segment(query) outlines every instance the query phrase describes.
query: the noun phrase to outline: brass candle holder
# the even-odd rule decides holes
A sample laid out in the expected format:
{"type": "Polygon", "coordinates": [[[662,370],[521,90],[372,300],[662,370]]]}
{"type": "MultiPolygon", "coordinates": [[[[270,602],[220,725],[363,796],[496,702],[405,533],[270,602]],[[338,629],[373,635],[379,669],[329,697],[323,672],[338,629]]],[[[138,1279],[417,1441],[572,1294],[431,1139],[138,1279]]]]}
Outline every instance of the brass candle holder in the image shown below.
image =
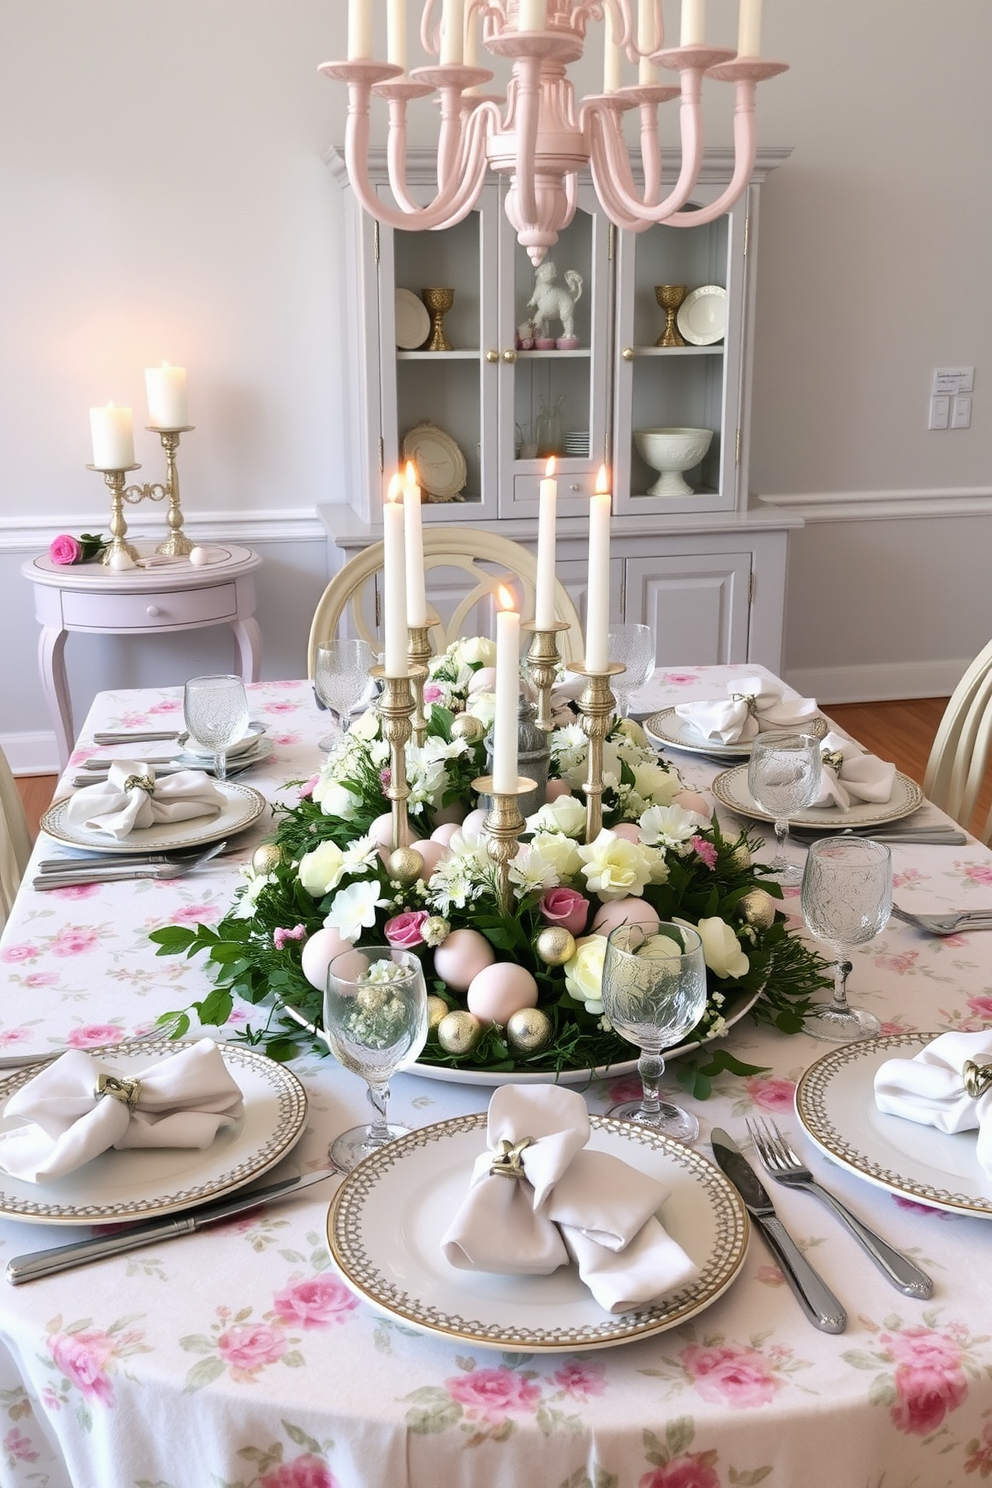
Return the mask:
{"type": "Polygon", "coordinates": [[[478,794],[488,796],[491,804],[484,822],[484,830],[487,835],[487,852],[497,870],[497,890],[501,913],[506,916],[510,915],[512,904],[512,893],[509,877],[509,865],[520,849],[519,836],[525,823],[519,809],[518,797],[529,793],[535,789],[535,781],[524,777],[517,777],[515,790],[511,792],[496,792],[493,788],[493,776],[482,776],[472,782],[472,787],[478,794]]]}
{"type": "Polygon", "coordinates": [[[626,670],[625,664],[610,661],[602,671],[589,671],[584,664],[570,663],[570,670],[586,678],[586,685],[578,700],[581,717],[581,726],[588,739],[587,780],[584,788],[586,795],[586,844],[593,842],[598,836],[602,827],[603,745],[609,730],[615,707],[615,698],[610,685],[610,679],[626,670]]]}
{"type": "Polygon", "coordinates": [[[183,517],[181,509],[177,455],[181,434],[190,431],[195,426],[181,426],[173,429],[151,428],[151,432],[158,433],[166,456],[166,482],[125,485],[124,475],[141,468],[139,463],[113,470],[88,464],[87,469],[100,471],[111,492],[110,541],[101,556],[101,562],[109,566],[116,554],[125,554],[133,561],[139,557],[137,550],[126,540],[127,524],[124,514],[124,503],[135,505],[146,499],[157,501],[167,499],[169,504],[166,520],[171,535],[155,550],[160,554],[171,557],[187,556],[195,546],[183,533],[183,517]]]}
{"type": "Polygon", "coordinates": [[[405,747],[412,734],[412,718],[415,702],[412,676],[388,677],[383,666],[378,665],[370,668],[370,676],[383,680],[384,686],[376,705],[383,727],[383,734],[390,747],[390,778],[385,793],[391,804],[392,824],[391,845],[394,852],[409,845],[409,828],[407,808],[409,789],[406,773],[405,747]]]}
{"type": "Polygon", "coordinates": [[[428,665],[432,654],[429,635],[429,627],[408,627],[408,654],[413,685],[415,702],[412,725],[414,741],[419,748],[425,744],[427,720],[424,711],[424,687],[428,674],[428,665]]]}
{"type": "Polygon", "coordinates": [[[520,629],[531,633],[532,638],[526,657],[529,678],[533,684],[537,698],[537,726],[549,734],[554,728],[551,712],[551,696],[560,660],[558,648],[558,633],[569,629],[568,622],[556,621],[547,629],[538,628],[535,622],[524,622],[520,629]]]}

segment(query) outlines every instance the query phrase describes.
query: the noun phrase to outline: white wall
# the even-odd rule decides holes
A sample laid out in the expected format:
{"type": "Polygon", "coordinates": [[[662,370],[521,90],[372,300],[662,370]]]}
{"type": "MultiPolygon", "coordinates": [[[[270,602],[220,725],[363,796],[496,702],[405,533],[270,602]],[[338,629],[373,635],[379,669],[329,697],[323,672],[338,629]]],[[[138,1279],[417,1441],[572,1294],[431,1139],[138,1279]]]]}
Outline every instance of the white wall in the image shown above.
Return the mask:
{"type": "MultiPolygon", "coordinates": [[[[162,458],[142,424],[144,366],[166,359],[188,366],[194,432],[182,442],[183,492],[190,528],[254,542],[266,556],[260,586],[267,675],[303,671],[305,618],[326,572],[311,516],[317,503],[341,501],[350,418],[340,356],[343,316],[339,199],[320,156],[343,135],[344,91],[316,74],[317,63],[345,52],[345,0],[2,0],[0,21],[0,620],[19,643],[9,650],[0,700],[0,738],[43,735],[48,725],[34,667],[34,619],[19,563],[56,531],[106,526],[106,492],[88,461],[88,407],[111,398],[134,406],[143,476],[158,478],[162,458]]],[[[759,90],[760,138],[796,149],[764,189],[751,470],[754,491],[781,498],[814,497],[813,520],[797,540],[786,635],[788,672],[850,688],[866,637],[876,680],[890,666],[906,688],[925,633],[928,655],[950,671],[982,645],[991,629],[981,588],[958,583],[960,551],[985,552],[992,508],[988,162],[992,9],[987,0],[765,0],[765,50],[791,60],[792,71],[759,90]],[[930,583],[901,595],[904,556],[875,572],[850,567],[865,542],[864,503],[837,507],[836,493],[885,493],[871,549],[885,552],[886,530],[914,510],[912,550],[926,553],[930,583]],[[973,429],[932,435],[923,429],[931,366],[976,365],[973,429]],[[916,626],[875,625],[874,615],[909,603],[916,626]],[[842,594],[845,624],[824,626],[820,607],[842,594]],[[969,512],[947,521],[946,491],[969,512]]],[[[73,636],[69,651],[77,709],[110,681],[179,681],[190,663],[189,650],[73,636]]],[[[710,0],[712,34],[733,41],[732,0],[710,0]]],[[[728,139],[729,113],[721,97],[712,144],[728,139]]]]}

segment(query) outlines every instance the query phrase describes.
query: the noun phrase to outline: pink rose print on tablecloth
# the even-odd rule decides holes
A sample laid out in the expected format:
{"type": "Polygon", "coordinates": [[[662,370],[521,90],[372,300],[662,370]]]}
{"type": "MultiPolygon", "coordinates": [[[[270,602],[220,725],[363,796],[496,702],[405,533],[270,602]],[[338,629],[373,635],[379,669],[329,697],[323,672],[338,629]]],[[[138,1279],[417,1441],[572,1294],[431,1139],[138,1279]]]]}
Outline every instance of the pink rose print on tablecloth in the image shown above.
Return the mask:
{"type": "Polygon", "coordinates": [[[262,711],[268,714],[288,714],[299,710],[300,706],[298,702],[287,700],[271,700],[263,704],[262,711]]]}
{"type": "Polygon", "coordinates": [[[591,1397],[604,1395],[606,1389],[605,1366],[577,1361],[569,1361],[553,1373],[551,1383],[558,1387],[567,1396],[583,1402],[588,1401],[591,1397]]]}
{"type": "Polygon", "coordinates": [[[66,1038],[67,1046],[78,1049],[85,1049],[121,1041],[123,1037],[123,1030],[121,1024],[86,1025],[71,1031],[66,1038]]]}
{"type": "Polygon", "coordinates": [[[702,1398],[712,1403],[725,1404],[738,1408],[754,1407],[769,1403],[781,1387],[783,1381],[775,1376],[767,1359],[755,1348],[730,1346],[710,1347],[692,1345],[679,1355],[680,1362],[702,1398]]]}
{"type": "Polygon", "coordinates": [[[880,955],[872,958],[873,964],[880,969],[890,971],[902,975],[914,972],[920,952],[914,950],[902,952],[894,955],[880,955]]]}
{"type": "Polygon", "coordinates": [[[52,938],[49,948],[52,955],[59,957],[68,957],[87,953],[99,948],[101,940],[101,933],[96,927],[66,926],[52,938]]]}
{"type": "Polygon", "coordinates": [[[279,746],[291,746],[300,742],[301,735],[297,732],[284,732],[277,733],[273,732],[268,735],[272,743],[279,746]]]}
{"type": "Polygon", "coordinates": [[[149,707],[148,712],[149,716],[176,714],[182,712],[182,703],[180,699],[176,698],[171,698],[167,699],[163,699],[149,707]]]}
{"type": "Polygon", "coordinates": [[[253,1380],[262,1369],[282,1359],[288,1348],[288,1342],[284,1334],[268,1325],[260,1323],[235,1324],[221,1333],[217,1340],[217,1346],[220,1357],[231,1369],[232,1377],[238,1380],[253,1380]]]}
{"type": "MultiPolygon", "coordinates": [[[[227,907],[213,904],[197,904],[183,907],[174,911],[170,918],[170,923],[184,925],[194,929],[199,923],[208,924],[217,921],[227,912],[227,907]]],[[[170,881],[161,880],[163,886],[170,881]]]]}
{"type": "Polygon", "coordinates": [[[794,1107],[795,1085],[792,1081],[778,1077],[752,1076],[743,1082],[748,1096],[753,1105],[769,1112],[791,1113],[794,1107]]]}
{"type": "Polygon", "coordinates": [[[654,681],[677,686],[691,685],[700,680],[698,673],[673,671],[671,672],[663,672],[655,677],[654,681]]]}
{"type": "Polygon", "coordinates": [[[281,1322],[309,1329],[343,1323],[358,1306],[358,1298],[340,1281],[333,1275],[325,1274],[311,1278],[294,1280],[273,1298],[273,1310],[281,1322]]]}
{"type": "Polygon", "coordinates": [[[942,1330],[936,1329],[934,1313],[928,1313],[926,1326],[892,1327],[878,1330],[874,1348],[845,1352],[843,1359],[857,1368],[874,1371],[876,1376],[871,1393],[871,1402],[886,1406],[893,1425],[903,1433],[925,1437],[940,1428],[946,1417],[963,1404],[968,1394],[967,1369],[977,1374],[976,1362],[971,1356],[967,1328],[962,1324],[953,1324],[942,1330]],[[878,1375],[880,1364],[884,1372],[878,1375]]]}
{"type": "Polygon", "coordinates": [[[967,1005],[970,1013],[977,1018],[981,1018],[988,1023],[992,1023],[992,991],[972,996],[967,999],[967,1005]]]}
{"type": "Polygon", "coordinates": [[[522,1374],[508,1368],[482,1368],[448,1379],[445,1383],[451,1398],[461,1404],[469,1418],[492,1425],[502,1422],[509,1414],[533,1414],[540,1400],[542,1389],[522,1374]]]}
{"type": "Polygon", "coordinates": [[[0,951],[0,961],[9,964],[17,964],[36,959],[40,953],[39,948],[29,943],[9,944],[0,951]]]}
{"type": "Polygon", "coordinates": [[[968,863],[962,864],[958,862],[954,866],[959,869],[964,879],[979,885],[992,885],[992,864],[986,863],[968,863]]]}
{"type": "Polygon", "coordinates": [[[645,1475],[639,1481],[638,1488],[721,1488],[720,1478],[715,1469],[716,1451],[697,1454],[690,1454],[677,1458],[645,1475]]]}
{"type": "Polygon", "coordinates": [[[15,1426],[8,1430],[3,1439],[3,1448],[6,1455],[7,1465],[13,1467],[18,1461],[27,1462],[33,1462],[38,1460],[39,1454],[34,1450],[31,1440],[15,1426]]]}
{"type": "Polygon", "coordinates": [[[337,1488],[337,1482],[326,1463],[320,1458],[308,1453],[290,1462],[282,1464],[273,1472],[264,1474],[259,1480],[259,1488],[337,1488]]]}
{"type": "Polygon", "coordinates": [[[987,1423],[983,1428],[981,1438],[970,1441],[966,1449],[968,1453],[964,1466],[965,1473],[977,1473],[982,1480],[992,1476],[992,1423],[987,1423]]]}
{"type": "MultiPolygon", "coordinates": [[[[664,1439],[648,1429],[643,1433],[647,1460],[653,1469],[639,1478],[637,1488],[722,1488],[723,1478],[717,1469],[718,1453],[714,1450],[691,1452],[696,1426],[691,1418],[683,1417],[666,1424],[664,1439]]],[[[728,1465],[729,1481],[757,1483],[767,1478],[771,1470],[770,1466],[750,1464],[745,1467],[728,1465]]]]}
{"type": "Polygon", "coordinates": [[[235,1384],[254,1384],[263,1370],[277,1363],[298,1368],[306,1362],[295,1347],[300,1339],[287,1333],[285,1320],[273,1311],[260,1320],[253,1320],[250,1306],[236,1312],[222,1304],[215,1309],[215,1318],[209,1334],[190,1334],[179,1339],[180,1345],[186,1352],[201,1355],[200,1359],[186,1374],[185,1391],[191,1393],[211,1383],[226,1372],[235,1384]]]}
{"type": "Polygon", "coordinates": [[[60,1315],[49,1324],[47,1340],[50,1356],[45,1362],[58,1373],[58,1384],[49,1386],[46,1391],[46,1402],[54,1409],[69,1405],[72,1390],[78,1391],[84,1401],[110,1408],[113,1404],[112,1376],[121,1360],[133,1354],[152,1352],[143,1342],[144,1334],[140,1330],[125,1326],[126,1320],[120,1319],[104,1330],[78,1323],[64,1325],[60,1315]]]}
{"type": "Polygon", "coordinates": [[[101,887],[98,883],[68,885],[66,887],[50,891],[54,897],[63,900],[80,900],[89,898],[100,893],[101,887]]]}
{"type": "Polygon", "coordinates": [[[912,868],[899,872],[893,872],[893,887],[897,888],[917,886],[927,881],[927,877],[919,869],[912,868]]]}

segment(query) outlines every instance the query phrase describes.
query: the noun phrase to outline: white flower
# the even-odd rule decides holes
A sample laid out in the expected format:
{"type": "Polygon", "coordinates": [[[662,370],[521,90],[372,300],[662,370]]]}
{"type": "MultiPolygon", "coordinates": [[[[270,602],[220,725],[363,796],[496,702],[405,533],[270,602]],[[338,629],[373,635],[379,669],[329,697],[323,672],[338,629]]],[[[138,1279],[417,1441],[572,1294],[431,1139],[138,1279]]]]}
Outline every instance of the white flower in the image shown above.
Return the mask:
{"type": "Polygon", "coordinates": [[[641,896],[647,883],[665,881],[654,876],[659,867],[667,873],[662,859],[659,866],[657,853],[639,843],[633,843],[604,828],[592,844],[577,847],[583,863],[582,871],[589,889],[597,893],[602,901],[641,896]]]}
{"type": "Polygon", "coordinates": [[[360,880],[342,889],[336,894],[329,912],[324,919],[324,927],[336,929],[342,938],[356,942],[364,928],[369,929],[374,926],[376,909],[387,905],[388,901],[380,897],[380,886],[376,880],[360,880]]]}
{"type": "Polygon", "coordinates": [[[522,894],[549,889],[559,885],[559,877],[553,865],[531,846],[524,844],[509,864],[509,878],[522,894]]]}
{"type": "Polygon", "coordinates": [[[575,841],[561,833],[539,832],[533,838],[530,844],[530,850],[540,858],[554,873],[558,882],[574,877],[580,873],[582,866],[582,861],[575,841]]]}
{"type": "MultiPolygon", "coordinates": [[[[720,917],[702,918],[694,927],[701,937],[705,964],[719,979],[744,977],[749,969],[749,959],[742,949],[733,928],[720,917]]],[[[691,922],[675,917],[675,923],[691,926],[691,922]]]]}
{"type": "Polygon", "coordinates": [[[617,729],[632,743],[642,749],[650,749],[647,737],[641,725],[634,720],[628,718],[618,721],[617,729]]]}
{"type": "Polygon", "coordinates": [[[345,785],[335,780],[324,777],[318,781],[313,790],[313,800],[320,804],[323,815],[342,820],[351,820],[357,816],[362,806],[361,798],[345,785]]]}
{"type": "Polygon", "coordinates": [[[345,872],[343,851],[332,841],[327,840],[320,843],[300,860],[298,867],[298,875],[305,890],[315,898],[320,898],[338,886],[345,872]]]}
{"type": "Polygon", "coordinates": [[[248,864],[239,870],[246,881],[246,886],[240,896],[232,913],[232,918],[249,919],[253,917],[256,911],[258,898],[265,887],[277,883],[277,876],[273,874],[257,874],[248,864]]]}
{"type": "Polygon", "coordinates": [[[602,980],[607,938],[600,935],[591,935],[577,939],[575,953],[563,966],[566,988],[570,996],[584,1003],[586,1011],[594,1015],[603,1014],[602,993],[602,980]]]}
{"type": "Polygon", "coordinates": [[[378,737],[380,721],[377,713],[372,709],[368,709],[351,723],[348,731],[349,735],[368,742],[378,737]]]}
{"type": "Polygon", "coordinates": [[[665,806],[650,806],[640,817],[638,825],[642,841],[647,844],[677,849],[698,833],[700,827],[707,824],[698,814],[686,811],[677,805],[665,806]]]}
{"type": "Polygon", "coordinates": [[[469,695],[464,712],[478,719],[487,731],[492,727],[495,715],[495,694],[490,691],[479,691],[469,695]]]}
{"type": "Polygon", "coordinates": [[[652,761],[647,761],[633,766],[634,780],[634,791],[651,804],[662,806],[669,805],[683,787],[675,772],[669,771],[652,761]]]}
{"type": "Polygon", "coordinates": [[[363,873],[365,869],[372,867],[378,860],[378,846],[371,836],[366,835],[353,840],[344,850],[342,867],[344,875],[363,873]]]}
{"type": "Polygon", "coordinates": [[[496,654],[496,647],[493,641],[485,637],[475,637],[462,640],[449,649],[453,652],[459,665],[475,666],[495,666],[496,654]]]}
{"type": "Polygon", "coordinates": [[[530,833],[546,832],[563,834],[570,837],[580,837],[584,832],[586,821],[586,806],[574,796],[563,795],[552,801],[548,801],[526,821],[526,830],[530,833]]]}

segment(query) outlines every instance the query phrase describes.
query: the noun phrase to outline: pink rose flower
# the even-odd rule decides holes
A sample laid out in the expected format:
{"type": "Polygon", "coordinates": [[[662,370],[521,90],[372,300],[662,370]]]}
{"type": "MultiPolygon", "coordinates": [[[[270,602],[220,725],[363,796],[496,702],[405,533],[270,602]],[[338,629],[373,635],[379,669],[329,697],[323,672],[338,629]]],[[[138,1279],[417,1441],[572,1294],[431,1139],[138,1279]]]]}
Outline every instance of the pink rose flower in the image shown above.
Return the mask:
{"type": "Polygon", "coordinates": [[[101,885],[97,883],[70,885],[53,891],[56,896],[62,900],[86,899],[100,892],[101,885]]]}
{"type": "Polygon", "coordinates": [[[667,1464],[644,1475],[639,1481],[638,1488],[720,1488],[719,1477],[713,1465],[716,1457],[715,1451],[699,1454],[688,1454],[675,1458],[667,1464]]]}
{"type": "Polygon", "coordinates": [[[964,876],[973,882],[985,885],[992,884],[992,866],[985,864],[969,864],[964,867],[964,876]]]}
{"type": "Polygon", "coordinates": [[[698,856],[710,870],[716,869],[718,854],[716,847],[706,839],[697,836],[692,838],[690,844],[698,856]]]}
{"type": "Polygon", "coordinates": [[[509,1368],[483,1368],[474,1370],[449,1379],[445,1382],[451,1398],[464,1406],[470,1419],[477,1419],[492,1424],[500,1423],[511,1413],[533,1413],[541,1397],[540,1387],[509,1368]]]}
{"type": "Polygon", "coordinates": [[[83,1049],[120,1041],[123,1037],[122,1028],[118,1025],[88,1025],[71,1031],[66,1039],[66,1044],[70,1047],[83,1049]]]}
{"type": "Polygon", "coordinates": [[[263,1475],[259,1480],[259,1488],[337,1488],[337,1481],[324,1461],[320,1458],[308,1453],[289,1462],[283,1463],[273,1472],[263,1475]]]}
{"type": "Polygon", "coordinates": [[[232,1326],[218,1338],[218,1348],[222,1358],[234,1368],[251,1372],[278,1361],[286,1353],[289,1346],[285,1336],[265,1324],[256,1323],[232,1326]]]}
{"type": "Polygon", "coordinates": [[[19,979],[21,985],[27,988],[33,988],[58,985],[59,979],[56,974],[51,973],[33,972],[19,979]]]}
{"type": "Polygon", "coordinates": [[[925,1327],[912,1327],[896,1333],[879,1335],[879,1342],[896,1363],[895,1384],[899,1399],[889,1412],[895,1426],[906,1433],[926,1436],[939,1427],[948,1413],[962,1405],[968,1393],[967,1379],[961,1367],[961,1350],[954,1340],[925,1327]]]}
{"type": "Polygon", "coordinates": [[[434,682],[425,684],[423,690],[423,699],[425,703],[432,704],[442,702],[444,694],[442,688],[438,683],[434,682]]]}
{"type": "Polygon", "coordinates": [[[50,545],[49,554],[51,561],[58,565],[71,565],[77,563],[82,557],[82,545],[74,538],[67,534],[62,534],[53,539],[50,545]]]}
{"type": "Polygon", "coordinates": [[[38,1460],[39,1453],[34,1450],[30,1438],[24,1435],[16,1425],[8,1431],[3,1438],[3,1449],[15,1460],[31,1462],[38,1460]]]}
{"type": "Polygon", "coordinates": [[[967,1004],[971,1013],[988,1021],[992,1021],[992,994],[980,994],[967,998],[967,1004]]]}
{"type": "Polygon", "coordinates": [[[684,1350],[680,1356],[682,1365],[692,1377],[699,1395],[709,1402],[740,1407],[753,1407],[771,1402],[782,1383],[772,1374],[765,1359],[758,1351],[750,1348],[708,1347],[693,1345],[684,1350]]]}
{"type": "Polygon", "coordinates": [[[106,1333],[98,1331],[81,1331],[76,1333],[55,1335],[51,1342],[52,1356],[56,1365],[87,1398],[97,1400],[106,1407],[112,1404],[113,1394],[111,1383],[105,1371],[107,1362],[113,1357],[115,1343],[106,1333]]]}
{"type": "Polygon", "coordinates": [[[276,950],[282,950],[287,940],[300,941],[306,934],[305,928],[302,924],[298,924],[292,929],[277,927],[273,932],[273,943],[276,950]]]}
{"type": "Polygon", "coordinates": [[[403,912],[391,918],[384,926],[384,934],[388,943],[395,948],[412,948],[423,944],[422,927],[429,916],[427,910],[403,912]]]}
{"type": "Polygon", "coordinates": [[[34,959],[39,954],[38,947],[25,943],[8,945],[0,953],[0,960],[6,963],[14,964],[34,959]]]}
{"type": "MultiPolygon", "coordinates": [[[[183,924],[193,928],[200,923],[209,924],[218,920],[222,917],[223,910],[220,905],[201,904],[182,907],[172,914],[170,922],[174,924],[183,924]]],[[[174,880],[161,879],[160,884],[171,884],[174,880]]]]}
{"type": "Polygon", "coordinates": [[[300,1325],[307,1329],[345,1321],[347,1314],[357,1308],[358,1300],[341,1281],[328,1273],[313,1278],[292,1283],[274,1296],[273,1307],[282,1322],[291,1325],[300,1325]]]}
{"type": "Polygon", "coordinates": [[[301,786],[299,794],[301,799],[310,797],[319,779],[319,774],[314,774],[301,786]]]}
{"type": "Polygon", "coordinates": [[[542,898],[539,906],[541,917],[549,924],[561,927],[574,935],[579,934],[584,930],[589,915],[590,901],[575,890],[564,886],[559,886],[546,891],[542,898]]]}
{"type": "Polygon", "coordinates": [[[572,1361],[555,1371],[552,1377],[554,1383],[569,1396],[583,1401],[594,1395],[601,1395],[606,1391],[605,1366],[597,1364],[588,1364],[572,1361]]]}
{"type": "Polygon", "coordinates": [[[181,711],[182,705],[179,699],[175,698],[168,698],[160,701],[152,705],[148,710],[149,715],[154,715],[176,713],[181,711]]]}
{"type": "Polygon", "coordinates": [[[88,952],[98,947],[100,937],[96,930],[81,927],[67,926],[53,938],[50,949],[54,956],[67,957],[88,952]]]}
{"type": "Polygon", "coordinates": [[[749,1097],[755,1105],[770,1111],[791,1112],[794,1106],[795,1086],[794,1082],[780,1078],[757,1076],[745,1080],[745,1084],[749,1097]]]}

